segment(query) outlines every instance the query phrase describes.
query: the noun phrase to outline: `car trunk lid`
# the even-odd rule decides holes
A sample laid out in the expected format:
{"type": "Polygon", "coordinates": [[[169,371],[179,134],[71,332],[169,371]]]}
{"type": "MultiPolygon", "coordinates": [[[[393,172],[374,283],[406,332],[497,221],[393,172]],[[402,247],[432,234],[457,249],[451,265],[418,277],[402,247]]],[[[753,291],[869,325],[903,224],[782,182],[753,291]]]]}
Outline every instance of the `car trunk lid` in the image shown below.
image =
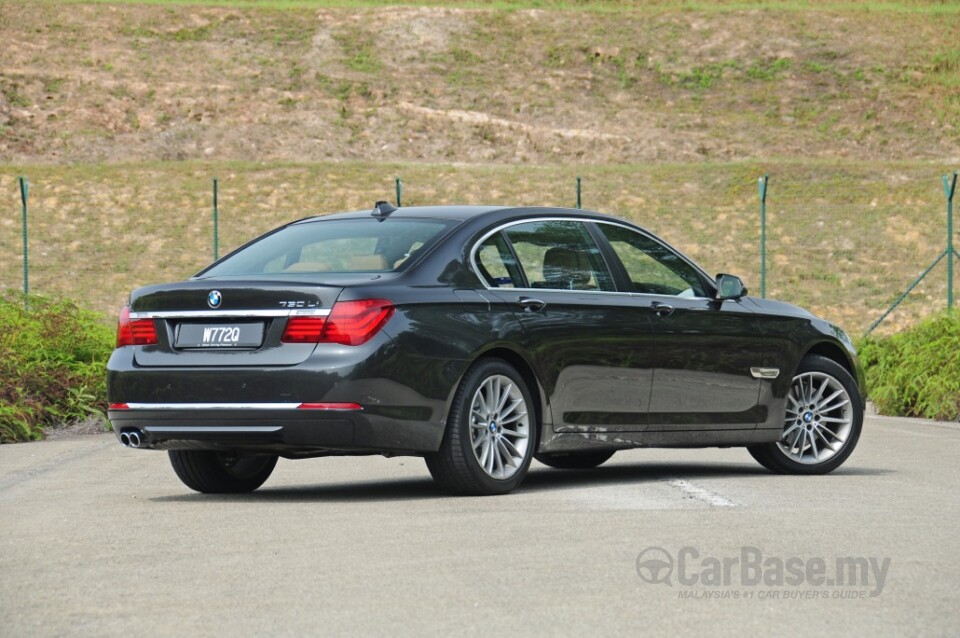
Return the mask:
{"type": "Polygon", "coordinates": [[[153,320],[158,343],[136,347],[135,360],[138,365],[146,367],[179,366],[275,366],[295,365],[305,360],[317,346],[315,342],[292,343],[283,339],[285,330],[293,318],[326,318],[343,288],[335,286],[311,284],[295,281],[246,281],[205,279],[138,289],[130,298],[130,320],[153,320]]]}

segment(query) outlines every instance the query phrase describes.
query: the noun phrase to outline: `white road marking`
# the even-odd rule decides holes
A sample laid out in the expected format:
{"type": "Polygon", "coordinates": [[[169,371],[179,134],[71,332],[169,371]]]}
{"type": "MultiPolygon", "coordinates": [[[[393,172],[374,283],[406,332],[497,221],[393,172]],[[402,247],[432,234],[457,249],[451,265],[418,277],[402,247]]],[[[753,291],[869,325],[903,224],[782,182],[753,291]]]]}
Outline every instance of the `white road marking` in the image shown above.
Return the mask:
{"type": "Polygon", "coordinates": [[[607,485],[585,488],[573,488],[556,491],[557,497],[565,501],[574,503],[582,507],[604,510],[655,510],[674,509],[678,506],[671,502],[670,498],[661,491],[648,489],[646,485],[607,485]]]}
{"type": "Polygon", "coordinates": [[[667,481],[670,485],[693,497],[710,505],[716,507],[736,507],[736,503],[722,496],[702,487],[681,479],[674,479],[667,481]]]}
{"type": "Polygon", "coordinates": [[[700,486],[681,479],[661,479],[640,484],[622,483],[605,483],[601,485],[585,487],[571,487],[549,493],[552,497],[592,509],[611,510],[667,510],[683,508],[702,508],[705,504],[711,507],[739,507],[738,503],[700,486]]]}

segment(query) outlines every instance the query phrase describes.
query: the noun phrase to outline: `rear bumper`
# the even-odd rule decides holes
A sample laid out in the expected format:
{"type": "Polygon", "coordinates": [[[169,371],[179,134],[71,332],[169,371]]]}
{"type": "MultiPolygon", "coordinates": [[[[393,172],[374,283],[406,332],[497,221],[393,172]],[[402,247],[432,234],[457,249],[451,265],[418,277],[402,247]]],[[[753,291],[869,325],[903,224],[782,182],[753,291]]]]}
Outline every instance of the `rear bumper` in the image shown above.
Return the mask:
{"type": "Polygon", "coordinates": [[[153,404],[130,404],[129,408],[108,410],[108,415],[117,436],[136,431],[140,437],[140,449],[177,449],[238,450],[279,454],[290,458],[334,454],[419,454],[436,451],[442,438],[442,429],[429,421],[398,419],[377,412],[376,408],[344,409],[298,409],[298,404],[212,404],[208,405],[186,404],[182,406],[153,404]]]}

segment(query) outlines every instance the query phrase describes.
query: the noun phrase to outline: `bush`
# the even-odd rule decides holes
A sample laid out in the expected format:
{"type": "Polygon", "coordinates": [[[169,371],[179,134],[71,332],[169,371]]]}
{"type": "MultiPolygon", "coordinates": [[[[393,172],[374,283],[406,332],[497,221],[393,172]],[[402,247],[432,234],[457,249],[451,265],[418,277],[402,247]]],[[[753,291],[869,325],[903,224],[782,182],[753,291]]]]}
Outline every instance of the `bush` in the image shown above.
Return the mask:
{"type": "Polygon", "coordinates": [[[867,384],[871,398],[880,413],[898,416],[915,416],[934,419],[955,421],[960,419],[960,331],[960,313],[951,313],[930,319],[906,331],[885,339],[868,338],[861,344],[860,355],[866,371],[867,384]]]}
{"type": "Polygon", "coordinates": [[[22,294],[10,291],[0,296],[0,423],[0,442],[36,440],[44,437],[44,430],[94,416],[105,419],[106,399],[105,366],[113,347],[113,332],[97,314],[79,308],[70,301],[54,301],[38,296],[29,297],[29,310],[24,307],[22,294]]]}

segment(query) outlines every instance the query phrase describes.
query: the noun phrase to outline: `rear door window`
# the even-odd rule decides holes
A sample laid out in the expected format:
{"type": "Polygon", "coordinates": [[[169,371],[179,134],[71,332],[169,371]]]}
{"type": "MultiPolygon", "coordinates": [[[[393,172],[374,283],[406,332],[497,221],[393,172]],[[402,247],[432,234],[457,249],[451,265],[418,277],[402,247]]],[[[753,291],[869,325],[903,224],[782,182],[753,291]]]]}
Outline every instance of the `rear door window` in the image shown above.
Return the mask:
{"type": "Polygon", "coordinates": [[[528,286],[534,288],[591,291],[614,291],[612,278],[599,250],[584,224],[578,221],[556,220],[543,220],[509,226],[504,232],[518,259],[528,286]]]}

